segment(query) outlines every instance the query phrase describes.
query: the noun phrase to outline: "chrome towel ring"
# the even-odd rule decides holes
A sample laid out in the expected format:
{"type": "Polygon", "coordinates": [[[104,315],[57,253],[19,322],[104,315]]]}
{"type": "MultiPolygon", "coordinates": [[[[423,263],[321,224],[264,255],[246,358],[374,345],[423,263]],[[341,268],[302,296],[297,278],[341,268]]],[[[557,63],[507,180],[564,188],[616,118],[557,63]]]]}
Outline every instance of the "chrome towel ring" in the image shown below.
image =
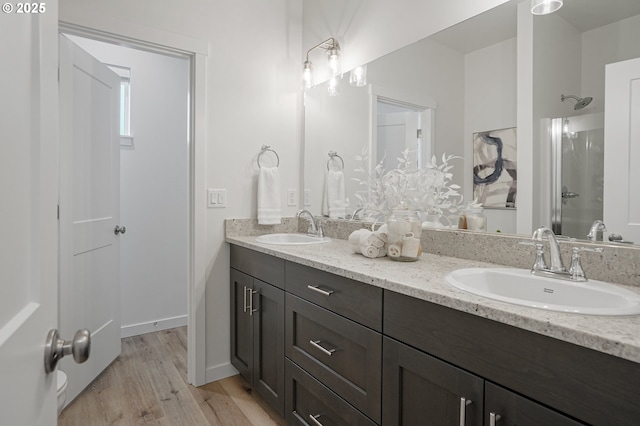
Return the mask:
{"type": "Polygon", "coordinates": [[[340,171],[344,170],[344,161],[341,156],[338,155],[336,151],[329,151],[328,154],[329,158],[327,161],[327,169],[329,172],[330,168],[330,163],[332,160],[339,159],[341,163],[340,171]]]}
{"type": "Polygon", "coordinates": [[[259,168],[263,168],[260,162],[260,158],[268,151],[273,152],[273,153],[276,157],[277,162],[276,167],[278,167],[280,162],[279,157],[276,151],[272,149],[269,145],[262,145],[261,150],[261,151],[258,155],[257,159],[257,163],[259,168]]]}

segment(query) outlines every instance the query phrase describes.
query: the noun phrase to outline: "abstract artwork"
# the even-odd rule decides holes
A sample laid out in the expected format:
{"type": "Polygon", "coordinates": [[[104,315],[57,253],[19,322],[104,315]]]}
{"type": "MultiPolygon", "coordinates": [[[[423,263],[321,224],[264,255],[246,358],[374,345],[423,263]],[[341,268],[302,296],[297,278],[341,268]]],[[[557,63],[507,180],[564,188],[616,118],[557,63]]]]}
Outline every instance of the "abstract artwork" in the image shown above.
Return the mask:
{"type": "Polygon", "coordinates": [[[497,130],[474,133],[473,138],[473,195],[477,202],[482,204],[486,208],[516,208],[517,184],[516,137],[516,127],[497,130]]]}

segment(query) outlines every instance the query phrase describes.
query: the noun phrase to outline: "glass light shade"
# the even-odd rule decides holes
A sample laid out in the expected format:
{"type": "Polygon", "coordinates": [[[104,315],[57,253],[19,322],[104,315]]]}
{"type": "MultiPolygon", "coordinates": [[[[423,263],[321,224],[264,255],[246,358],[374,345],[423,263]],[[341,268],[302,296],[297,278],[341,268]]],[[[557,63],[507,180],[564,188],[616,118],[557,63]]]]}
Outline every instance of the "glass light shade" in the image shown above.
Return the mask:
{"type": "Polygon", "coordinates": [[[339,95],[339,80],[340,80],[339,76],[333,76],[328,82],[328,92],[329,96],[335,96],[339,95]]]}
{"type": "Polygon", "coordinates": [[[367,81],[366,82],[367,74],[367,66],[363,65],[355,68],[350,72],[350,80],[349,78],[350,85],[360,87],[366,85],[367,81]]]}
{"type": "Polygon", "coordinates": [[[563,5],[563,0],[531,0],[531,13],[535,15],[544,15],[552,13],[560,9],[563,5]]]}
{"type": "Polygon", "coordinates": [[[306,91],[307,90],[311,88],[314,87],[314,83],[313,66],[311,62],[309,61],[305,61],[304,63],[302,79],[303,79],[303,87],[306,91]]]}
{"type": "Polygon", "coordinates": [[[333,75],[340,74],[340,63],[339,59],[340,55],[340,50],[334,47],[327,50],[327,55],[328,65],[333,75]]]}

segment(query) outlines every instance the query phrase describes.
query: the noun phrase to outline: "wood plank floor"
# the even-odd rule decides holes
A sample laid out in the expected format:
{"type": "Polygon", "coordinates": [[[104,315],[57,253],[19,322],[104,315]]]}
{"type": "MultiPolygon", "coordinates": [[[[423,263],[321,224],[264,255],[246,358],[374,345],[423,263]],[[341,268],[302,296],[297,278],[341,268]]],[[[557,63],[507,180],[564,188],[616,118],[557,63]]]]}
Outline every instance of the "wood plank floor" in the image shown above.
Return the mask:
{"type": "Polygon", "coordinates": [[[183,425],[285,425],[284,421],[255,393],[247,392],[248,384],[238,375],[197,388],[187,384],[186,347],[186,326],[122,339],[122,354],[86,389],[64,410],[58,419],[58,424],[62,426],[133,425],[142,424],[178,426],[183,425]]]}

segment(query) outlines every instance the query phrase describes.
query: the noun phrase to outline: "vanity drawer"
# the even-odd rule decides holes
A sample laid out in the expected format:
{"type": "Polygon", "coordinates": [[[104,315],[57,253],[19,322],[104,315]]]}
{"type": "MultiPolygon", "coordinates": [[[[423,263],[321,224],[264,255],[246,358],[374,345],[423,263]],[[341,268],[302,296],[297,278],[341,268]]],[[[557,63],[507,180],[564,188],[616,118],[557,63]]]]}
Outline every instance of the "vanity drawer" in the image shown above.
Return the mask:
{"type": "Polygon", "coordinates": [[[286,398],[285,417],[288,425],[296,425],[315,426],[322,425],[342,425],[375,426],[376,424],[326,387],[289,360],[286,360],[285,372],[286,390],[286,398]]]}
{"type": "Polygon", "coordinates": [[[382,289],[377,287],[291,262],[286,262],[285,269],[287,291],[366,326],[378,331],[382,331],[382,289]]]}
{"type": "Polygon", "coordinates": [[[381,391],[381,378],[382,338],[381,334],[292,295],[288,293],[286,297],[285,320],[285,352],[286,356],[351,404],[376,421],[380,421],[381,391]]]}
{"type": "Polygon", "coordinates": [[[230,245],[230,267],[266,282],[281,289],[284,289],[285,267],[285,260],[263,253],[232,244],[230,245]]]}

